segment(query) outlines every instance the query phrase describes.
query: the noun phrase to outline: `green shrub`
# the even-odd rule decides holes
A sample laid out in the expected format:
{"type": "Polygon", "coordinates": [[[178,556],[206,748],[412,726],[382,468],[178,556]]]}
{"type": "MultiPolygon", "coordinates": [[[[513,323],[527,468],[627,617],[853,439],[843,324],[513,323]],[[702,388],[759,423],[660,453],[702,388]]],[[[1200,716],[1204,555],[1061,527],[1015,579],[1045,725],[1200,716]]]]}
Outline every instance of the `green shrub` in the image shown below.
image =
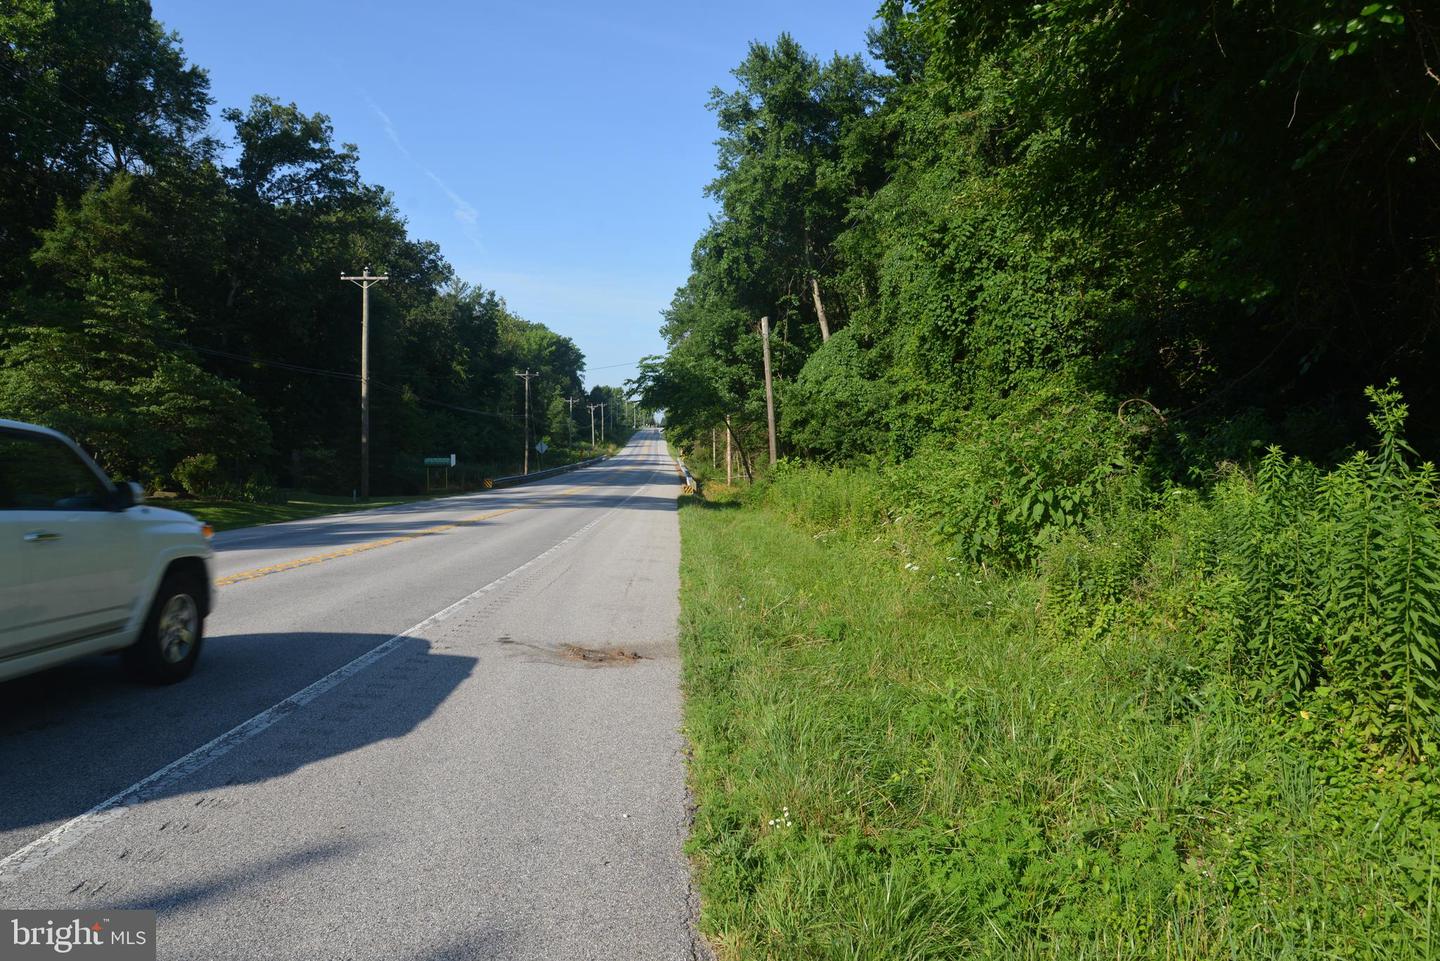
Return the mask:
{"type": "Polygon", "coordinates": [[[216,500],[239,501],[249,503],[278,503],[284,499],[275,485],[272,477],[263,471],[255,473],[242,483],[237,483],[222,466],[214,454],[194,454],[182,460],[172,471],[174,477],[185,492],[195,497],[216,500]]]}
{"type": "Polygon", "coordinates": [[[1023,392],[992,411],[968,413],[954,439],[945,446],[933,446],[887,472],[889,498],[904,516],[939,538],[951,553],[979,564],[1013,566],[1032,563],[1046,539],[1061,531],[1077,529],[1095,510],[1110,485],[1126,470],[1129,439],[1124,426],[1099,400],[1061,382],[1023,392]]]}
{"type": "Polygon", "coordinates": [[[185,457],[174,467],[172,473],[176,480],[187,493],[197,497],[218,497],[221,486],[226,486],[216,455],[208,453],[200,453],[185,457]]]}
{"type": "Polygon", "coordinates": [[[237,499],[250,503],[266,504],[283,502],[284,498],[269,475],[259,472],[251,476],[241,487],[237,499]]]}
{"type": "Polygon", "coordinates": [[[1440,717],[1440,508],[1433,465],[1419,464],[1402,435],[1407,410],[1394,386],[1368,391],[1376,412],[1370,417],[1379,441],[1375,451],[1358,453],[1329,473],[1272,448],[1252,474],[1226,469],[1205,497],[1183,491],[1113,500],[1080,528],[1055,539],[1042,558],[1047,607],[1055,631],[1083,641],[1118,631],[1153,630],[1165,622],[1201,638],[1209,663],[1241,681],[1249,693],[1293,710],[1319,696],[1346,714],[1351,726],[1377,745],[1398,746],[1412,757],[1434,754],[1440,717]]]}
{"type": "Polygon", "coordinates": [[[837,461],[849,461],[890,446],[886,420],[889,397],[881,379],[882,371],[858,341],[853,330],[847,327],[838,331],[809,357],[794,382],[782,382],[779,408],[781,419],[780,432],[791,449],[837,461]]]}

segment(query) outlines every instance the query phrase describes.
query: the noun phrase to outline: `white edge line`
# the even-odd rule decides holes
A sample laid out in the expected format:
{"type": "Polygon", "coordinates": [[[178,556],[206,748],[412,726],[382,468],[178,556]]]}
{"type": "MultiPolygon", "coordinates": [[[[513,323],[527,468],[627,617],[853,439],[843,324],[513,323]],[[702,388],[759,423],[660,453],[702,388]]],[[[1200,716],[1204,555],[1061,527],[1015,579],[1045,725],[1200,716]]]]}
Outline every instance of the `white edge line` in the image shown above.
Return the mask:
{"type": "Polygon", "coordinates": [[[626,499],[532,559],[382,643],[288,697],[174,761],[1,859],[0,882],[13,879],[84,839],[106,823],[123,815],[132,806],[153,798],[264,731],[308,703],[388,655],[405,640],[443,620],[468,603],[492,591],[574,541],[623,508],[653,482],[648,478],[626,499]]]}

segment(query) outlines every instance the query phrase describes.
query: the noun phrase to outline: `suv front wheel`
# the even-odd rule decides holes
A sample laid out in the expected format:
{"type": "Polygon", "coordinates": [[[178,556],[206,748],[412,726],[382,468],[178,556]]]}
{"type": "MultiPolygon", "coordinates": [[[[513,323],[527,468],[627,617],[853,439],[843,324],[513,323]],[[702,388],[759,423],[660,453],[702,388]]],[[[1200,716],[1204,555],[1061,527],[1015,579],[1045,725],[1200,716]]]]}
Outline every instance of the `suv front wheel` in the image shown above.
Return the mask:
{"type": "Polygon", "coordinates": [[[136,643],[124,651],[125,666],[136,679],[155,684],[171,684],[187,678],[195,667],[203,640],[203,616],[201,610],[201,587],[192,576],[175,570],[165,575],[136,643]]]}

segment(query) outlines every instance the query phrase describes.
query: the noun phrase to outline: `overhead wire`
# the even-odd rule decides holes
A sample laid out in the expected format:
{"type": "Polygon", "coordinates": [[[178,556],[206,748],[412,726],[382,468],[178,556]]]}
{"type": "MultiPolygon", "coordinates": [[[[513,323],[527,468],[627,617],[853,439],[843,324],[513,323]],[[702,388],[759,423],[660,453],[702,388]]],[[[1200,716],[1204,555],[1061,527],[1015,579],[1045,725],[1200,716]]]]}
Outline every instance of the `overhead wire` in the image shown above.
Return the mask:
{"type": "MultiPolygon", "coordinates": [[[[258,366],[275,368],[313,375],[345,380],[354,383],[360,383],[360,374],[312,367],[281,361],[269,360],[223,350],[169,341],[160,341],[164,345],[179,349],[184,349],[258,366]]],[[[380,381],[372,377],[368,380],[371,386],[408,397],[418,403],[465,413],[499,419],[518,424],[521,418],[497,412],[486,411],[420,396],[407,388],[380,381]]]]}

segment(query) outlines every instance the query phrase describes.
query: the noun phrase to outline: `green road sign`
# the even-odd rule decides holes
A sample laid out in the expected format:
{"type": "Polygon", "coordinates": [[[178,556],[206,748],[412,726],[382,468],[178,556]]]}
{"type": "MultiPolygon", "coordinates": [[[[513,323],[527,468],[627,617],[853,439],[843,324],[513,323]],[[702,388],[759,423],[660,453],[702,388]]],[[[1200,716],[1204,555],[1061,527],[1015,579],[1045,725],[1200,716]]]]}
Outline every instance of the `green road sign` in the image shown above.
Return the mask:
{"type": "Polygon", "coordinates": [[[426,467],[454,467],[456,464],[456,455],[452,453],[448,456],[428,457],[423,460],[426,467]]]}

